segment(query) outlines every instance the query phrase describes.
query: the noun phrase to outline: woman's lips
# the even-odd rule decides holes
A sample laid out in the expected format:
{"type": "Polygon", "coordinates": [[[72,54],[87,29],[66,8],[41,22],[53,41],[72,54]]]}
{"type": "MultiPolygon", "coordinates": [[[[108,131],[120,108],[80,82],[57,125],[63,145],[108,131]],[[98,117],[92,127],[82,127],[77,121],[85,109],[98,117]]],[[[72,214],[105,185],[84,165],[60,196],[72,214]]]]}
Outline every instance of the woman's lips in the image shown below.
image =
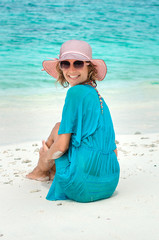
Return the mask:
{"type": "Polygon", "coordinates": [[[69,78],[73,79],[77,79],[80,75],[68,75],[69,78]]]}

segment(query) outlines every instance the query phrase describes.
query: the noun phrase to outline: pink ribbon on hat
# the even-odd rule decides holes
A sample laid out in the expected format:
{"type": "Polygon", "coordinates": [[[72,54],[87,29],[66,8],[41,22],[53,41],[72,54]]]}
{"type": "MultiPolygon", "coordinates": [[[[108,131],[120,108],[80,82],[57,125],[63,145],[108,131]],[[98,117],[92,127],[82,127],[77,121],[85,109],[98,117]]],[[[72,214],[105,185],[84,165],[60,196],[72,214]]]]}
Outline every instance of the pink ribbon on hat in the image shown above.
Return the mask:
{"type": "Polygon", "coordinates": [[[74,53],[82,55],[88,59],[89,60],[91,59],[86,55],[80,52],[72,51],[67,51],[69,52],[65,52],[59,56],[62,57],[62,56],[67,54],[70,53],[74,53]]]}

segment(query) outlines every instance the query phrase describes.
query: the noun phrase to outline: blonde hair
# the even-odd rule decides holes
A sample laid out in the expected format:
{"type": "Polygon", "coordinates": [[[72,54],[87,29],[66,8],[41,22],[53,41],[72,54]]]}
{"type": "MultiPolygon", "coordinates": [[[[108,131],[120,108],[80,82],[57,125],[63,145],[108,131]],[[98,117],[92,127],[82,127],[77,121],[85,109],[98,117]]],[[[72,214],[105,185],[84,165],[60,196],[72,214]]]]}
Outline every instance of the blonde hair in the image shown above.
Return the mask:
{"type": "MultiPolygon", "coordinates": [[[[97,79],[97,70],[95,66],[92,62],[88,61],[89,65],[88,66],[88,76],[86,81],[85,82],[93,81],[97,85],[96,81],[97,79]]],[[[56,69],[58,73],[58,77],[56,82],[58,82],[65,88],[66,88],[70,85],[69,84],[64,77],[62,70],[60,69],[59,62],[58,62],[56,66],[56,69]]]]}

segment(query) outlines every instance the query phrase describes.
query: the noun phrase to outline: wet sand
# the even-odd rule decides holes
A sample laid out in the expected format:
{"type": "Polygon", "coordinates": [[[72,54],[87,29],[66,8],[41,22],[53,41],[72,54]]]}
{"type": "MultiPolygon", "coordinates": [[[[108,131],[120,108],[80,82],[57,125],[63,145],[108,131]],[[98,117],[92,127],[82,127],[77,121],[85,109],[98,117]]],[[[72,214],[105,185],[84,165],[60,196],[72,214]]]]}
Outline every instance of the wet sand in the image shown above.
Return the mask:
{"type": "MultiPolygon", "coordinates": [[[[61,120],[62,111],[67,90],[59,86],[57,88],[48,90],[48,92],[44,92],[31,94],[19,93],[15,95],[10,93],[10,95],[5,94],[1,97],[0,106],[0,137],[0,145],[5,145],[15,143],[20,143],[28,141],[32,141],[46,139],[54,126],[56,122],[62,121],[61,120]]],[[[97,88],[109,107],[114,125],[114,127],[116,134],[133,134],[138,131],[144,134],[147,133],[154,133],[159,132],[159,111],[156,110],[159,109],[159,85],[152,85],[149,83],[128,83],[130,82],[120,84],[116,83],[116,85],[108,81],[98,82],[97,88]]]]}

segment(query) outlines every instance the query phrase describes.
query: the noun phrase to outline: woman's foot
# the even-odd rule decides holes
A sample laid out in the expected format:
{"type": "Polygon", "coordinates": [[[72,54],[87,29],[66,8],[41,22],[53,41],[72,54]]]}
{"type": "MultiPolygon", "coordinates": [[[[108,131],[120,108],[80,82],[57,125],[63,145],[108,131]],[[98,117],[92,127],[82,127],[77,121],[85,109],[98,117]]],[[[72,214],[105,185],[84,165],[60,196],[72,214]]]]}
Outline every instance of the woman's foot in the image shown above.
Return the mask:
{"type": "Polygon", "coordinates": [[[36,167],[35,167],[33,171],[30,173],[26,175],[26,178],[39,181],[46,181],[50,180],[50,175],[49,171],[42,171],[38,166],[36,167]]]}

